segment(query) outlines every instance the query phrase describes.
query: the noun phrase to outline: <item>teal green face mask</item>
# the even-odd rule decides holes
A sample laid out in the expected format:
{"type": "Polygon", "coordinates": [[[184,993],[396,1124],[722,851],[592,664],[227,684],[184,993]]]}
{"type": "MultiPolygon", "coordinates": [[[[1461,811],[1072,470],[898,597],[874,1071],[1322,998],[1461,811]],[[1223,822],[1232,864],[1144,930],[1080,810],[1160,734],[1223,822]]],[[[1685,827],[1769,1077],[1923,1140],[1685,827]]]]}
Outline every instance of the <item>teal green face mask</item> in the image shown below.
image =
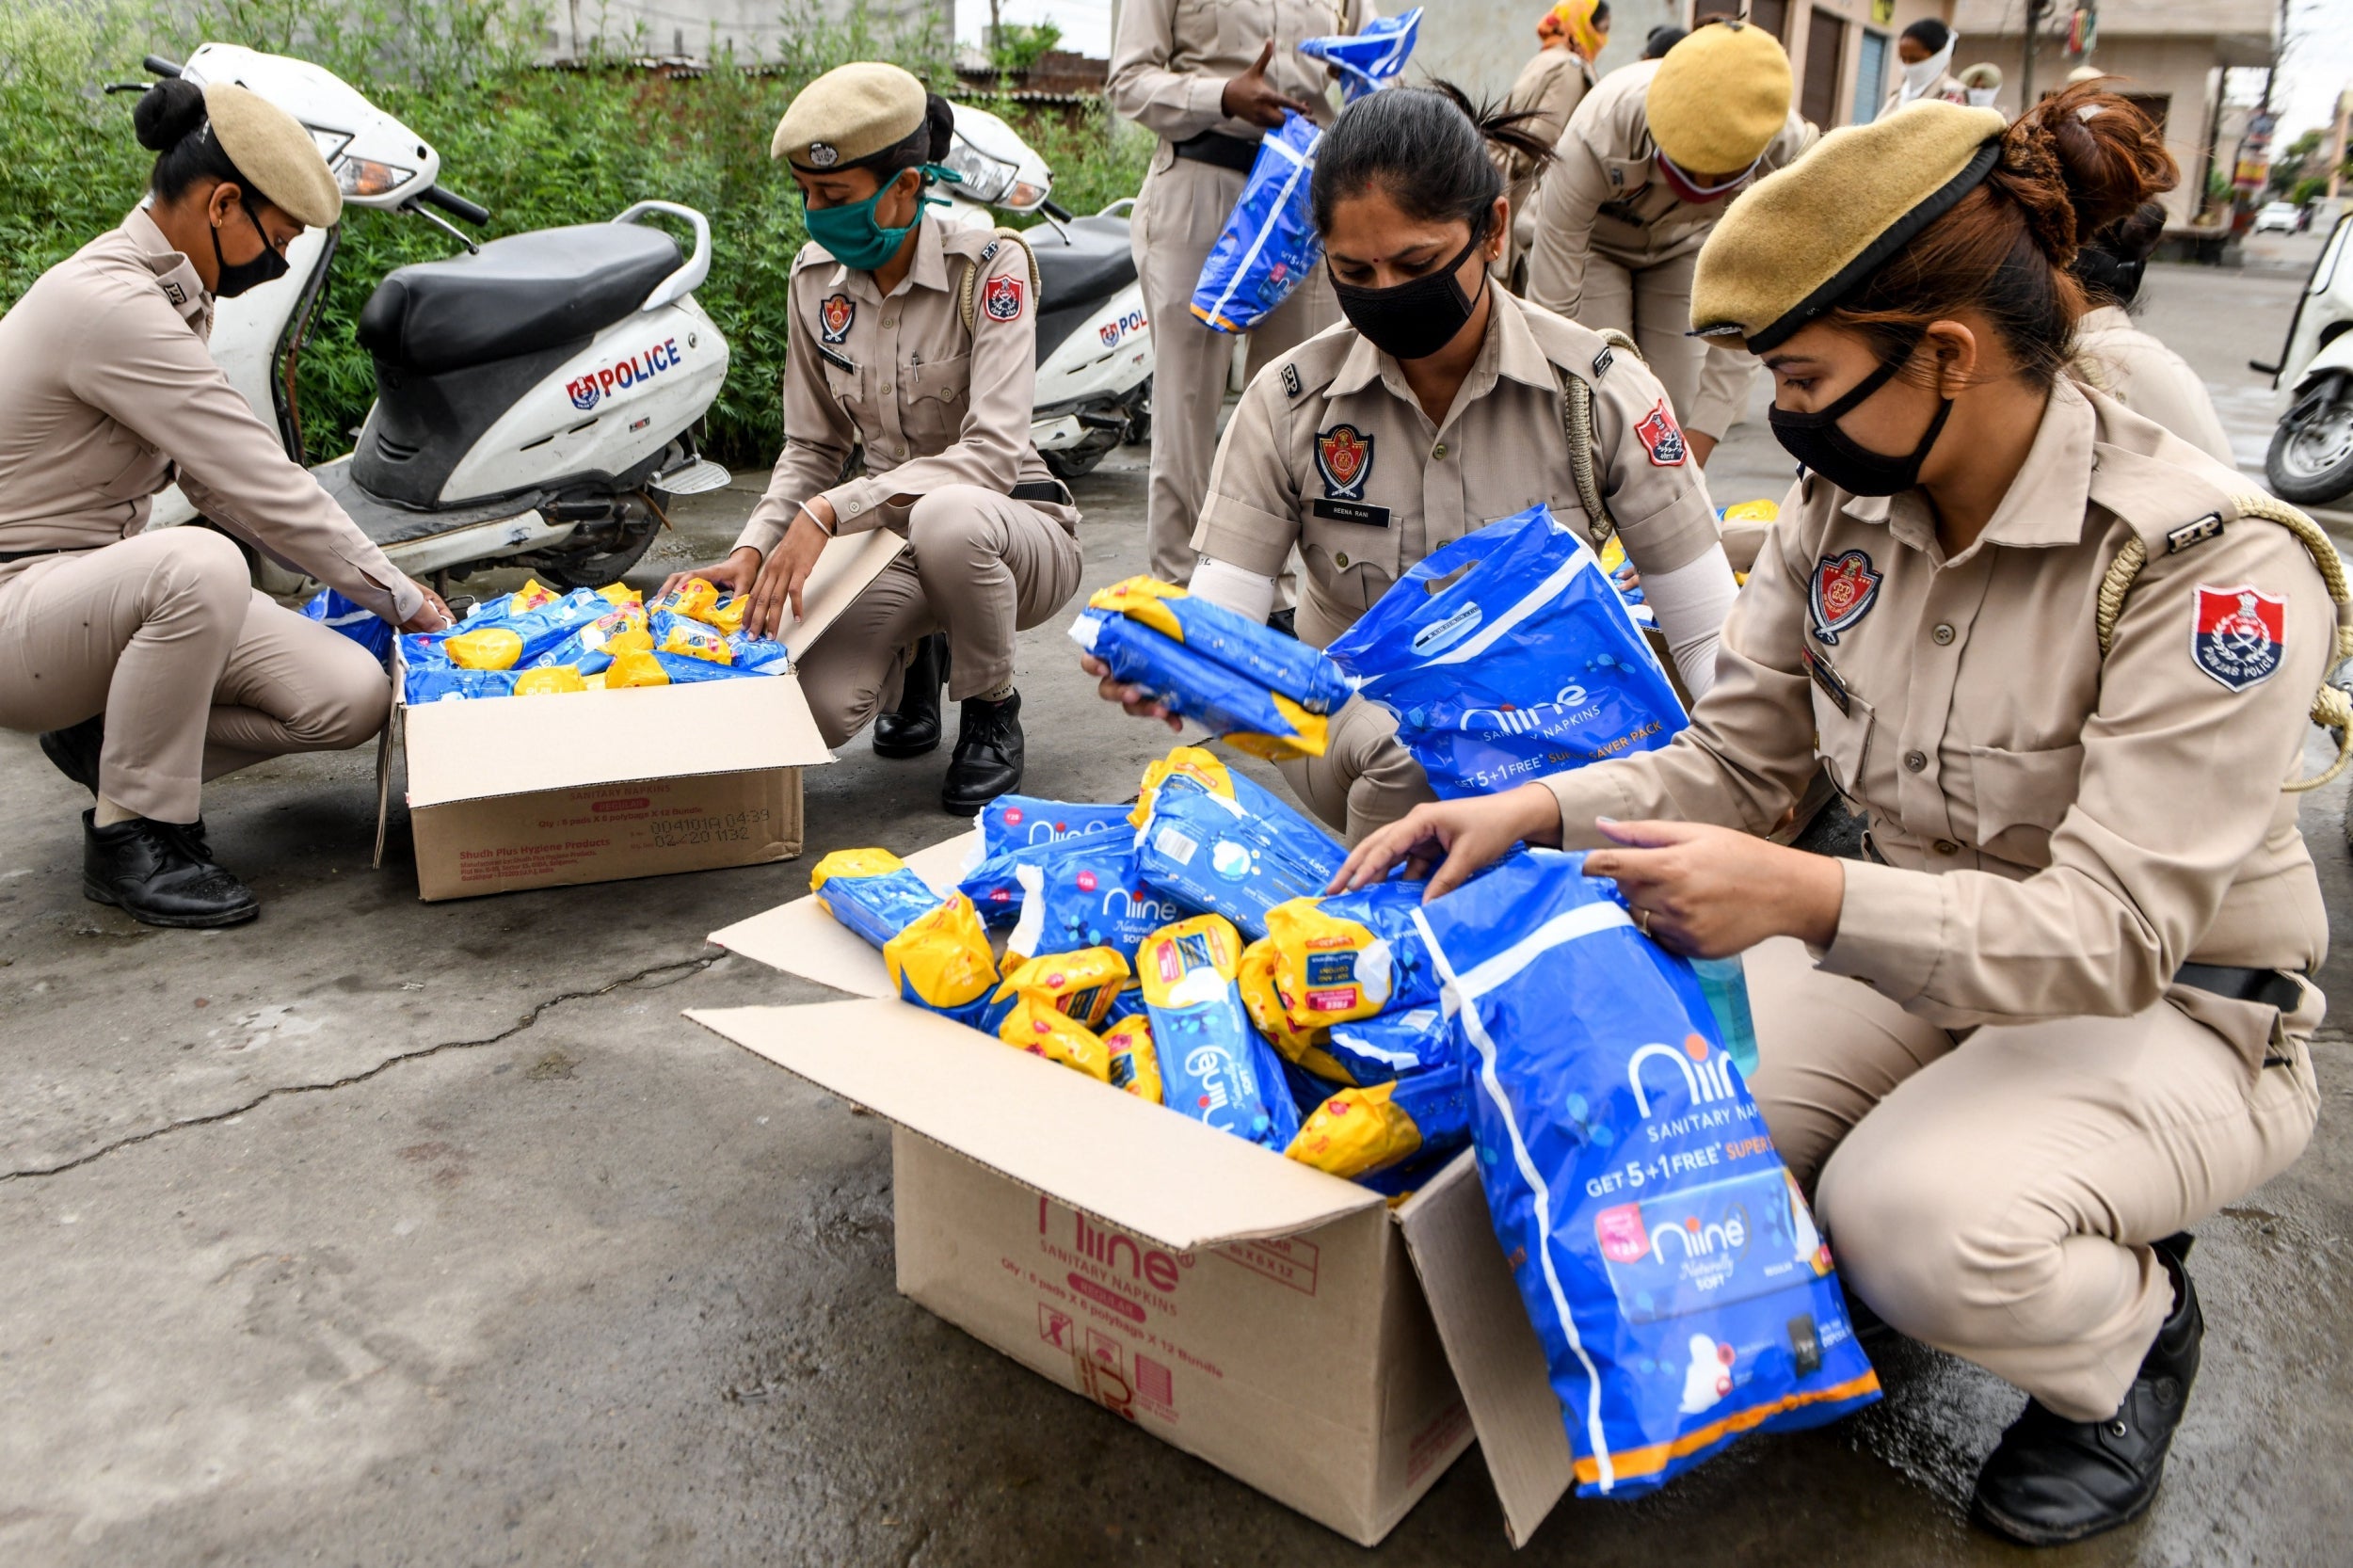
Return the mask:
{"type": "MultiPolygon", "coordinates": [[[[874,210],[881,195],[890,187],[888,183],[863,201],[819,208],[809,208],[804,196],[805,227],[810,238],[840,263],[853,269],[872,272],[888,264],[920,219],[923,205],[947,205],[945,199],[926,198],[919,201],[915,219],[903,227],[884,227],[875,220],[874,210]]],[[[961,183],[952,170],[926,164],[921,169],[927,179],[961,183]]]]}

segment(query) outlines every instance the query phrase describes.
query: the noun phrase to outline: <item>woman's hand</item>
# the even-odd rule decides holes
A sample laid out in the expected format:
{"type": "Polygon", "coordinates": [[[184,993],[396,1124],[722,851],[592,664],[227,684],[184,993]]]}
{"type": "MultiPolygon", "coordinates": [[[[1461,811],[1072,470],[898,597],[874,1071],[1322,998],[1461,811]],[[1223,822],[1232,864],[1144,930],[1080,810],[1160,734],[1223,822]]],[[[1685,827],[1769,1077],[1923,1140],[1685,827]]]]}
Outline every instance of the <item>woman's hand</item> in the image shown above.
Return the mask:
{"type": "Polygon", "coordinates": [[[1173,733],[1182,734],[1182,721],[1142,686],[1121,683],[1113,679],[1107,664],[1089,655],[1081,655],[1080,663],[1084,672],[1098,679],[1098,693],[1105,700],[1120,704],[1130,715],[1161,720],[1173,733]]]}
{"type": "Polygon", "coordinates": [[[428,632],[454,626],[457,620],[442,599],[430,585],[411,579],[412,584],[418,589],[422,597],[419,609],[398,629],[405,632],[428,632]]]}
{"type": "Polygon", "coordinates": [[[1521,842],[1545,845],[1558,844],[1560,822],[1557,799],[1546,786],[1529,783],[1500,794],[1422,804],[1397,822],[1376,830],[1355,847],[1325,891],[1329,894],[1364,888],[1383,880],[1401,860],[1406,862],[1408,878],[1430,877],[1423,902],[1443,895],[1521,842]]]}
{"type": "Polygon", "coordinates": [[[1719,826],[1658,821],[1623,823],[1603,817],[1596,825],[1621,847],[1590,851],[1584,865],[1586,875],[1614,879],[1644,932],[1672,952],[1703,959],[1731,956],[1774,936],[1794,936],[1816,947],[1828,947],[1837,935],[1845,875],[1836,859],[1778,845],[1751,834],[1719,826]]]}
{"type": "Polygon", "coordinates": [[[710,583],[723,597],[749,590],[757,580],[762,562],[761,552],[749,545],[736,548],[726,559],[709,566],[674,572],[665,579],[655,597],[666,595],[690,581],[699,579],[710,583]]]}

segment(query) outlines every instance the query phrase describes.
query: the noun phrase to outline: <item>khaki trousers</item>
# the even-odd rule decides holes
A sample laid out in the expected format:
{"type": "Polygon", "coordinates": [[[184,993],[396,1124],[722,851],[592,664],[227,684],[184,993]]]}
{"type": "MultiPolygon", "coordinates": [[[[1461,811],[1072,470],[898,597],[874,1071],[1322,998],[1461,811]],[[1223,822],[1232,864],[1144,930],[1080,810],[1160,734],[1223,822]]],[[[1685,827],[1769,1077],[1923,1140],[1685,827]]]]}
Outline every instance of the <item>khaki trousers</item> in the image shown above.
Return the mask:
{"type": "Polygon", "coordinates": [[[799,680],[825,744],[836,747],[863,728],[879,708],[898,701],[910,646],[934,631],[946,631],[951,651],[950,699],[960,701],[1007,682],[1014,675],[1014,634],[1047,620],[1067,602],[1079,586],[1083,558],[1070,530],[1040,508],[977,487],[957,485],[926,493],[908,508],[909,551],[902,554],[836,621],[798,664],[799,680]]]}
{"type": "Polygon", "coordinates": [[[100,792],[125,809],[159,822],[190,823],[200,815],[200,782],[282,754],[354,746],[382,730],[391,695],[385,672],[362,648],[336,632],[274,603],[252,588],[244,556],[230,539],[206,528],[178,527],[145,533],[89,552],[37,559],[0,584],[0,727],[31,732],[66,728],[104,712],[106,722],[100,769],[100,792]]]}
{"type": "Polygon", "coordinates": [[[2071,1419],[2102,1420],[2117,1409],[2171,1303],[2169,1277],[2148,1244],[2218,1210],[2289,1165],[2306,1146],[2319,1099],[2306,1046],[2326,1004],[2314,987],[2292,1016],[2182,988],[2132,1018],[2082,1017],[1952,1032],[1923,1023],[1861,983],[1816,970],[1801,943],[1782,937],[1751,951],[1745,964],[1761,1059],[1753,1090],[1785,1161],[1810,1192],[1847,1284],[1900,1332],[1983,1366],[2071,1419]]]}
{"type": "Polygon", "coordinates": [[[1405,815],[1413,807],[1436,798],[1417,762],[1396,739],[1397,719],[1385,708],[1353,696],[1333,716],[1327,730],[1327,750],[1323,756],[1296,758],[1276,764],[1297,797],[1329,826],[1342,831],[1351,846],[1375,829],[1405,815]]]}
{"type": "MultiPolygon", "coordinates": [[[[1223,403],[1237,339],[1203,326],[1189,309],[1203,264],[1239,198],[1245,176],[1219,166],[1174,157],[1163,146],[1137,203],[1130,238],[1154,338],[1155,355],[1147,513],[1148,567],[1154,577],[1182,584],[1189,582],[1196,557],[1191,541],[1209,486],[1223,403]]],[[[1249,335],[1249,363],[1255,372],[1341,318],[1325,269],[1319,265],[1287,300],[1249,335]]]]}

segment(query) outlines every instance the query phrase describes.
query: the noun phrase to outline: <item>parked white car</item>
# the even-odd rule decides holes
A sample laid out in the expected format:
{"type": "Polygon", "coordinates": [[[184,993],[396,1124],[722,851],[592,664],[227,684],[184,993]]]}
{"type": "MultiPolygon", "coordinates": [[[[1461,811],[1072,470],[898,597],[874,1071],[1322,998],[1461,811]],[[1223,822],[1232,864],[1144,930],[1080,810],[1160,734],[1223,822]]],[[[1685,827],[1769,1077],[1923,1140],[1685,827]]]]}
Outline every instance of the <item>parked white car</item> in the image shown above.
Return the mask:
{"type": "Polygon", "coordinates": [[[2253,221],[2253,232],[2260,234],[2271,231],[2293,233],[2297,231],[2298,208],[2292,202],[2275,201],[2267,204],[2258,211],[2253,221]]]}

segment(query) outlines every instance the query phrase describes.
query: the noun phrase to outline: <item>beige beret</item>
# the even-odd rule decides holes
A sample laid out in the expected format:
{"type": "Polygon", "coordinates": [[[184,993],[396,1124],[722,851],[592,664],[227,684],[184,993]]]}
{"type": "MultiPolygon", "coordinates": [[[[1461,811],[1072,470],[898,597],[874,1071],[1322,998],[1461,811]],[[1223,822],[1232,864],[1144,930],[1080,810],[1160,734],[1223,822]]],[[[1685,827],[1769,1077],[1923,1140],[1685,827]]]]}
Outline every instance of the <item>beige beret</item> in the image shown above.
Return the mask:
{"type": "Polygon", "coordinates": [[[331,228],[340,218],[344,198],[337,182],[309,131],[290,114],[249,89],[229,83],[212,83],[204,87],[204,103],[212,132],[234,166],[252,186],[251,193],[309,228],[331,228]]]}
{"type": "Polygon", "coordinates": [[[1701,336],[1743,338],[1750,352],[1766,352],[1840,302],[1893,255],[1986,178],[1998,158],[2006,120],[1997,110],[1922,100],[1865,125],[1834,129],[1794,161],[1740,194],[1712,231],[1698,257],[1691,298],[1692,327],[1701,336]]]}
{"type": "Polygon", "coordinates": [[[820,173],[852,165],[893,147],[914,134],[925,121],[927,92],[920,80],[899,66],[881,62],[858,62],[833,69],[808,84],[791,102],[771,140],[771,157],[784,159],[806,172],[820,173]]]}
{"type": "Polygon", "coordinates": [[[1786,124],[1792,95],[1792,72],[1782,44],[1766,29],[1735,20],[1698,27],[1665,54],[1645,93],[1645,110],[1651,136],[1658,150],[1687,174],[1726,176],[1748,169],[1786,124]]]}

